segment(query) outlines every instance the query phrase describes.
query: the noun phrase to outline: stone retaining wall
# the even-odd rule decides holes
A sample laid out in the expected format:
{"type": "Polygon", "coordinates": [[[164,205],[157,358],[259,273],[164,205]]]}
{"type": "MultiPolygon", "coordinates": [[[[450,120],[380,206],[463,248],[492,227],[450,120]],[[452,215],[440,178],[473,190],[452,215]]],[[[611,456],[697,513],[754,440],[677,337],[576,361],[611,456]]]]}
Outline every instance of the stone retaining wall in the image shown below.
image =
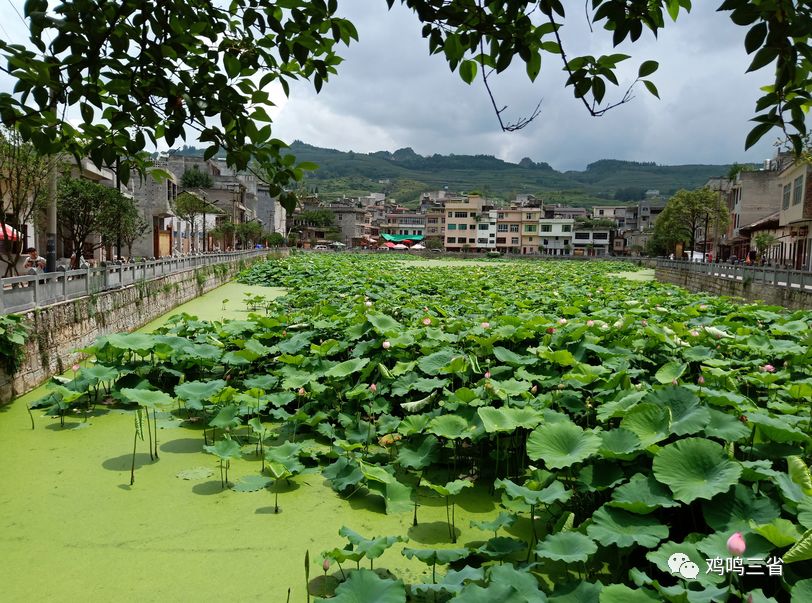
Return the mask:
{"type": "Polygon", "coordinates": [[[7,402],[39,386],[52,376],[60,374],[83,357],[77,350],[89,346],[99,336],[116,332],[129,332],[139,328],[169,311],[231,280],[244,267],[263,258],[250,258],[189,270],[149,281],[61,303],[26,313],[29,335],[25,347],[25,358],[19,370],[11,377],[0,368],[0,404],[7,402]]]}
{"type": "Polygon", "coordinates": [[[804,309],[812,309],[812,294],[797,289],[793,289],[782,286],[743,281],[671,268],[658,267],[655,271],[655,277],[657,281],[674,284],[693,292],[704,292],[719,295],[743,298],[750,302],[761,301],[767,304],[783,306],[791,310],[804,309]]]}

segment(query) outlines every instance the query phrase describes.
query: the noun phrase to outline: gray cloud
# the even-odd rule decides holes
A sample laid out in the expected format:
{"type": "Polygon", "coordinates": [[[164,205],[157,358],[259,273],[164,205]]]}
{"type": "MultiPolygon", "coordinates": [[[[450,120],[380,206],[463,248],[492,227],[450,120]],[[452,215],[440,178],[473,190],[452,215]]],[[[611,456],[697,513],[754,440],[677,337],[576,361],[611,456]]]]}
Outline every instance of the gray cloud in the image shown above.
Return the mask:
{"type": "MultiPolygon", "coordinates": [[[[667,26],[656,40],[648,33],[636,44],[625,43],[613,51],[607,33],[597,29],[591,36],[584,18],[576,14],[567,24],[564,36],[571,53],[598,53],[624,52],[633,56],[621,73],[631,82],[641,61],[649,57],[660,61],[662,67],[654,77],[663,100],[657,101],[640,86],[632,102],[594,119],[563,85],[565,78],[556,57],[545,56],[537,83],[530,83],[519,64],[493,81],[499,105],[509,105],[505,115],[509,122],[529,113],[543,97],[542,116],[521,132],[501,134],[488,97],[480,82],[469,87],[450,71],[441,56],[430,56],[416,17],[399,5],[387,12],[384,1],[363,3],[345,1],[341,8],[357,26],[362,41],[343,51],[346,60],[339,68],[339,74],[317,96],[306,84],[298,85],[276,119],[275,134],[287,139],[300,138],[311,144],[364,152],[410,146],[420,153],[488,153],[514,162],[527,155],[537,161],[545,161],[559,169],[582,169],[586,164],[605,157],[673,163],[724,163],[734,161],[760,161],[773,153],[772,138],[746,154],[743,147],[756,99],[768,74],[744,74],[749,62],[741,43],[746,30],[733,25],[726,13],[717,13],[705,3],[697,3],[692,13],[667,26]]],[[[614,98],[620,98],[625,88],[608,93],[614,98]]]]}

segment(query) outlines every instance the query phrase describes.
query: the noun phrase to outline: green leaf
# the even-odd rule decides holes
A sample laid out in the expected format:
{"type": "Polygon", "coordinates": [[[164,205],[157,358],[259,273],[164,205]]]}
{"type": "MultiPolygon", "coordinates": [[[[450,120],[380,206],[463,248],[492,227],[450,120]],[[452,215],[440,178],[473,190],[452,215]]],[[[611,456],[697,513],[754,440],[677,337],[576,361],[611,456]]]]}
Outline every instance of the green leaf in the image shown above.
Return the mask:
{"type": "Polygon", "coordinates": [[[652,74],[658,69],[659,65],[658,61],[651,60],[647,60],[642,63],[639,68],[638,73],[638,78],[643,78],[648,76],[652,74]]]}
{"type": "Polygon", "coordinates": [[[398,462],[401,466],[417,470],[424,469],[437,461],[439,457],[440,447],[437,438],[432,435],[427,435],[416,442],[411,441],[401,446],[398,452],[398,462]]]}
{"type": "Polygon", "coordinates": [[[751,520],[761,524],[767,524],[780,516],[780,509],[777,503],[770,497],[763,494],[755,494],[751,488],[743,484],[738,484],[729,491],[714,497],[711,501],[703,503],[703,515],[706,523],[713,529],[720,532],[729,532],[742,531],[748,528],[751,520]]]}
{"type": "Polygon", "coordinates": [[[394,335],[402,333],[404,329],[403,325],[391,317],[384,314],[371,314],[367,314],[367,319],[373,326],[376,331],[382,335],[394,335]]]}
{"type": "Polygon", "coordinates": [[[431,376],[447,372],[446,369],[456,355],[452,350],[445,349],[423,357],[418,361],[418,366],[422,371],[431,376]]]}
{"type": "Polygon", "coordinates": [[[578,532],[568,531],[549,535],[536,546],[535,552],[539,557],[567,563],[586,562],[588,558],[599,549],[592,539],[578,532]]]}
{"type": "Polygon", "coordinates": [[[451,415],[447,414],[431,419],[427,428],[429,432],[439,437],[447,439],[460,439],[471,435],[472,431],[467,421],[458,415],[451,415]]]}
{"type": "Polygon", "coordinates": [[[657,98],[661,98],[659,96],[658,90],[655,84],[649,80],[641,80],[649,92],[651,94],[657,98]]]}
{"type": "Polygon", "coordinates": [[[791,596],[791,603],[805,603],[812,600],[812,578],[807,578],[809,579],[800,580],[793,586],[790,592],[791,596]]]}
{"type": "Polygon", "coordinates": [[[785,553],[783,554],[782,559],[785,564],[808,560],[812,559],[812,529],[806,531],[801,537],[796,544],[785,553]]]}
{"type": "Polygon", "coordinates": [[[651,475],[647,476],[641,473],[636,473],[629,482],[615,489],[612,495],[612,500],[606,504],[639,514],[647,514],[659,508],[678,507],[679,503],[675,501],[667,488],[658,482],[651,475]]]}
{"type": "Polygon", "coordinates": [[[325,377],[332,378],[343,378],[359,371],[369,363],[370,359],[368,358],[355,358],[337,364],[335,365],[325,372],[325,377]]]}
{"type": "Polygon", "coordinates": [[[460,65],[459,72],[462,80],[468,84],[471,84],[475,78],[477,73],[477,68],[478,66],[476,62],[472,60],[464,60],[460,65]]]}
{"type": "Polygon", "coordinates": [[[405,547],[402,551],[402,555],[409,559],[415,558],[428,565],[445,565],[459,561],[470,556],[472,552],[468,549],[464,548],[460,549],[417,549],[405,547]]]}
{"type": "Polygon", "coordinates": [[[273,481],[272,479],[266,476],[258,475],[249,475],[241,478],[233,485],[231,489],[237,492],[255,492],[267,488],[273,481]]]}
{"type": "Polygon", "coordinates": [[[389,579],[383,579],[371,570],[361,569],[351,573],[348,579],[337,587],[334,598],[328,600],[334,603],[406,603],[406,591],[402,582],[389,579]]]}
{"type": "Polygon", "coordinates": [[[787,456],[788,473],[792,481],[797,484],[806,495],[812,496],[812,477],[809,469],[805,462],[798,456],[787,456]]]}
{"type": "Polygon", "coordinates": [[[801,533],[795,525],[788,520],[782,518],[778,518],[767,524],[758,525],[756,522],[751,520],[750,525],[751,529],[777,547],[782,548],[793,544],[801,538],[801,533]]]}
{"type": "Polygon", "coordinates": [[[588,536],[605,546],[615,545],[621,548],[637,545],[647,548],[653,548],[662,540],[668,537],[668,527],[660,523],[652,517],[630,513],[620,509],[615,509],[605,505],[593,514],[592,522],[587,528],[588,536]]]}
{"type": "Polygon", "coordinates": [[[687,363],[669,362],[662,366],[655,374],[655,379],[662,384],[671,384],[682,376],[687,368],[687,363]]]}
{"type": "Polygon", "coordinates": [[[533,460],[543,460],[546,466],[551,469],[564,468],[585,460],[597,452],[601,445],[601,439],[591,431],[586,431],[571,422],[562,422],[543,425],[534,430],[527,440],[527,455],[533,460]]]}
{"type": "Polygon", "coordinates": [[[647,448],[671,435],[671,412],[669,408],[649,403],[636,405],[625,415],[620,424],[621,428],[630,431],[639,437],[641,448],[647,448]]]}
{"type": "Polygon", "coordinates": [[[236,441],[229,439],[224,439],[219,441],[214,445],[210,445],[204,446],[204,450],[214,455],[223,460],[241,458],[241,447],[236,441]]]}
{"type": "Polygon", "coordinates": [[[235,427],[241,424],[241,419],[239,416],[239,407],[233,404],[229,404],[221,408],[215,417],[209,422],[209,426],[226,429],[235,427]]]}
{"type": "Polygon", "coordinates": [[[717,494],[725,492],[737,482],[742,470],[741,465],[729,459],[721,445],[714,442],[697,438],[687,438],[664,447],[656,455],[653,461],[653,473],[658,481],[668,486],[674,494],[674,498],[685,503],[689,503],[699,498],[710,499],[717,494]]]}
{"type": "Polygon", "coordinates": [[[138,389],[125,388],[120,391],[124,397],[131,402],[136,403],[145,408],[155,408],[172,404],[174,400],[171,396],[163,392],[154,390],[138,389]]]}

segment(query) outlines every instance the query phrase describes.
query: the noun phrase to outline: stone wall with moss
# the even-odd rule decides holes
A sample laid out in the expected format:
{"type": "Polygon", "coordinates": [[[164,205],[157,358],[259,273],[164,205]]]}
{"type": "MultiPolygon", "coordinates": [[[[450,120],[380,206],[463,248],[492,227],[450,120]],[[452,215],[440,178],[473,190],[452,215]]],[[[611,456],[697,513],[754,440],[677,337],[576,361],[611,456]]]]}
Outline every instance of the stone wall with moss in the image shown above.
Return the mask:
{"type": "Polygon", "coordinates": [[[28,334],[24,349],[24,360],[15,375],[9,375],[0,367],[0,404],[7,402],[39,386],[52,376],[61,373],[83,357],[79,350],[89,345],[99,336],[116,332],[128,332],[139,328],[178,306],[231,280],[243,268],[264,258],[251,258],[199,268],[53,305],[26,313],[25,318],[28,334]]]}

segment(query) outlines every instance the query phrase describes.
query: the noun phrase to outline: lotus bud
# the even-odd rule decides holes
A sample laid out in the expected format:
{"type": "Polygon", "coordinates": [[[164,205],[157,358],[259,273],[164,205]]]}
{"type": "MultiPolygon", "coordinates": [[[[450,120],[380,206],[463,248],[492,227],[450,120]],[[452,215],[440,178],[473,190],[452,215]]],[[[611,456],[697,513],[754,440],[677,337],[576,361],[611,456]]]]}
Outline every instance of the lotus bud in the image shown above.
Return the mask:
{"type": "Polygon", "coordinates": [[[559,325],[563,325],[567,324],[567,319],[565,318],[560,318],[558,322],[559,325]]]}
{"type": "Polygon", "coordinates": [[[427,313],[428,311],[429,313],[429,308],[426,306],[424,306],[423,311],[427,313]]]}
{"type": "Polygon", "coordinates": [[[422,320],[422,324],[426,326],[428,326],[432,324],[431,318],[427,317],[422,320]]]}
{"type": "Polygon", "coordinates": [[[748,419],[746,415],[740,415],[739,420],[741,422],[745,424],[748,422],[748,419]]]}
{"type": "Polygon", "coordinates": [[[764,372],[772,373],[776,370],[774,366],[770,364],[765,364],[765,365],[761,367],[761,371],[764,372]]]}
{"type": "Polygon", "coordinates": [[[648,323],[646,319],[643,319],[641,322],[642,326],[644,327],[648,326],[648,323]]]}
{"type": "Polygon", "coordinates": [[[588,320],[586,324],[587,324],[588,327],[593,327],[595,323],[594,320],[588,320]]]}
{"type": "Polygon", "coordinates": [[[597,292],[601,293],[605,290],[603,288],[599,288],[598,287],[597,292]]]}
{"type": "Polygon", "coordinates": [[[282,331],[282,336],[285,337],[286,337],[287,333],[287,331],[285,330],[282,331]]]}
{"type": "Polygon", "coordinates": [[[486,371],[484,375],[485,380],[486,379],[490,379],[491,378],[491,374],[490,371],[486,371]]]}
{"type": "Polygon", "coordinates": [[[700,304],[699,306],[699,310],[702,311],[703,311],[707,310],[708,306],[705,304],[700,304]]]}
{"type": "Polygon", "coordinates": [[[330,561],[328,558],[324,558],[322,565],[322,568],[325,573],[330,570],[330,561]]]}
{"type": "Polygon", "coordinates": [[[727,541],[727,550],[733,555],[737,557],[741,557],[744,553],[746,549],[746,544],[744,538],[740,532],[735,532],[727,541]]]}
{"type": "Polygon", "coordinates": [[[698,377],[697,382],[700,386],[705,384],[705,380],[704,376],[700,374],[698,377]]]}
{"type": "Polygon", "coordinates": [[[377,391],[377,387],[375,383],[373,383],[369,385],[369,389],[372,393],[376,393],[377,391]]]}
{"type": "Polygon", "coordinates": [[[623,326],[623,323],[620,319],[613,324],[614,327],[619,329],[620,328],[623,326]]]}
{"type": "Polygon", "coordinates": [[[546,331],[548,334],[552,334],[555,333],[555,328],[553,327],[548,327],[546,330],[546,331]]]}
{"type": "Polygon", "coordinates": [[[485,321],[480,324],[482,329],[489,329],[490,327],[490,323],[486,321],[485,321]]]}
{"type": "Polygon", "coordinates": [[[76,372],[80,370],[80,365],[78,364],[74,364],[72,367],[73,372],[76,372]]]}
{"type": "Polygon", "coordinates": [[[673,379],[672,381],[672,385],[676,386],[677,384],[678,386],[678,382],[677,379],[673,379]]]}
{"type": "Polygon", "coordinates": [[[690,335],[693,337],[697,337],[700,335],[699,331],[698,331],[694,329],[690,331],[690,335]]]}
{"type": "Polygon", "coordinates": [[[538,390],[538,389],[537,385],[534,384],[531,388],[531,392],[532,394],[536,394],[538,390]]]}
{"type": "Polygon", "coordinates": [[[305,396],[306,394],[306,390],[302,387],[300,387],[298,391],[298,395],[301,396],[305,396]]]}
{"type": "Polygon", "coordinates": [[[391,342],[387,340],[382,343],[383,350],[384,349],[390,349],[391,345],[391,342]]]}
{"type": "Polygon", "coordinates": [[[366,308],[367,307],[371,307],[373,305],[372,301],[367,300],[365,303],[366,308]]]}

